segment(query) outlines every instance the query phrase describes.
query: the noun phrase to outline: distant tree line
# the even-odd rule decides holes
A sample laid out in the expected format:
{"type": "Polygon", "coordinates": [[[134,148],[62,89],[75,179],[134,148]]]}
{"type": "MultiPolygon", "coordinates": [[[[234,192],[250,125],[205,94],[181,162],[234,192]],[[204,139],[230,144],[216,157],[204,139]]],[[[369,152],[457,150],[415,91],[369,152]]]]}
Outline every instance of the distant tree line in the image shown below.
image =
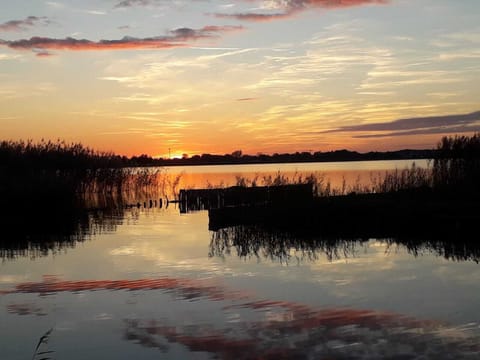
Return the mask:
{"type": "Polygon", "coordinates": [[[251,155],[243,154],[241,150],[237,150],[229,154],[220,155],[210,154],[195,155],[191,157],[184,156],[180,158],[167,159],[163,158],[157,159],[145,155],[135,156],[130,159],[130,163],[139,166],[164,166],[187,165],[205,165],[214,164],[218,165],[239,164],[285,163],[308,162],[333,162],[356,161],[389,160],[416,159],[433,159],[436,151],[432,149],[416,150],[407,149],[396,151],[359,153],[360,152],[345,150],[340,150],[325,152],[304,152],[264,154],[251,155]]]}
{"type": "Polygon", "coordinates": [[[360,153],[355,151],[340,150],[325,152],[306,152],[263,154],[251,155],[243,154],[241,150],[234,151],[230,154],[219,155],[215,154],[205,154],[189,157],[185,154],[182,158],[154,158],[146,154],[130,157],[122,156],[109,152],[100,151],[92,149],[79,143],[68,143],[64,141],[47,141],[43,140],[39,142],[27,141],[0,141],[0,168],[32,169],[49,169],[62,170],[73,169],[77,170],[90,169],[132,167],[188,165],[232,164],[282,163],[305,162],[325,162],[382,160],[423,159],[434,159],[436,150],[429,149],[421,150],[402,150],[396,151],[360,153]]]}

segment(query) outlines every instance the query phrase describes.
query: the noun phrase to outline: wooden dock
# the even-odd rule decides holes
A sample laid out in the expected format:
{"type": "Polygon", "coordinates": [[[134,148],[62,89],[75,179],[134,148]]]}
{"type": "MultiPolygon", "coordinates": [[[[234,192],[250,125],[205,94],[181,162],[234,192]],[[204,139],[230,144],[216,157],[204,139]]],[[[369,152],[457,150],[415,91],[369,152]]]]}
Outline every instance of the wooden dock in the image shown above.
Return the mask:
{"type": "Polygon", "coordinates": [[[185,213],[193,211],[215,209],[219,209],[227,207],[252,206],[260,206],[269,205],[282,206],[282,204],[292,204],[305,203],[313,201],[313,186],[310,184],[296,184],[292,185],[269,186],[255,187],[243,187],[237,186],[225,188],[213,189],[202,189],[180,190],[179,196],[180,212],[185,213]]]}
{"type": "Polygon", "coordinates": [[[350,238],[367,234],[371,237],[379,237],[386,236],[397,237],[404,233],[410,236],[417,234],[424,237],[447,237],[456,238],[464,236],[470,237],[477,232],[478,224],[480,220],[480,204],[479,199],[473,198],[451,197],[443,198],[435,194],[409,193],[387,193],[383,194],[364,194],[315,198],[310,202],[292,204],[288,203],[283,206],[270,205],[236,206],[209,209],[209,229],[213,231],[239,225],[260,225],[271,229],[284,230],[295,233],[314,233],[329,234],[345,238],[350,238]]]}

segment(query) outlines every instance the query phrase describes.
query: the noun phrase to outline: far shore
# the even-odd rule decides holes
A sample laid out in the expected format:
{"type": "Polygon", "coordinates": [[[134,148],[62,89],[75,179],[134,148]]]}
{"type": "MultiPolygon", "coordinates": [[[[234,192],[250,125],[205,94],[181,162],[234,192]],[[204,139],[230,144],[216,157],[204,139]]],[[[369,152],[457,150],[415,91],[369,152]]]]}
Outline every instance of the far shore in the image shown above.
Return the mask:
{"type": "Polygon", "coordinates": [[[147,155],[133,156],[129,162],[131,165],[143,167],[154,166],[198,166],[221,165],[246,165],[269,164],[311,163],[353,162],[378,161],[411,160],[426,160],[434,158],[436,150],[430,149],[417,150],[413,149],[405,149],[396,151],[359,153],[354,151],[345,150],[341,150],[326,152],[309,152],[266,155],[265,154],[253,155],[231,154],[219,155],[205,154],[188,157],[167,159],[163,158],[153,158],[147,155]]]}

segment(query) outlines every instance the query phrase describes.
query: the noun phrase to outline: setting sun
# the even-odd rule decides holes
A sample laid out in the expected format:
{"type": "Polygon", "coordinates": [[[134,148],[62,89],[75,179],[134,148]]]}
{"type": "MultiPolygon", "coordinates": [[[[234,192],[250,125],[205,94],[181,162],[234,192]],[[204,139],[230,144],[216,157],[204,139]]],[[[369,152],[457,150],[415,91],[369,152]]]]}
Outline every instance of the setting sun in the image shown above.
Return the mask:
{"type": "Polygon", "coordinates": [[[189,152],[182,151],[170,150],[165,153],[161,154],[156,154],[158,155],[153,156],[153,158],[160,159],[183,159],[188,158],[191,156],[187,153],[189,152]]]}

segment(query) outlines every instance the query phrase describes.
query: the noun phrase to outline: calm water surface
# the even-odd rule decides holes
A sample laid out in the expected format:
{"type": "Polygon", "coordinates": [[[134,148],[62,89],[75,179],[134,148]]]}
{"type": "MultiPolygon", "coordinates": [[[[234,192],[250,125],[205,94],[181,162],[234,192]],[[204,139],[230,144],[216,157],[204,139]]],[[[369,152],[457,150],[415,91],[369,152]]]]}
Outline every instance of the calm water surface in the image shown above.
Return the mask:
{"type": "Polygon", "coordinates": [[[256,179],[260,186],[266,177],[274,177],[280,174],[291,180],[297,179],[302,176],[314,175],[325,183],[330,182],[333,187],[341,188],[344,178],[347,185],[352,186],[356,184],[369,184],[372,178],[378,178],[387,171],[402,170],[410,167],[414,162],[417,167],[428,168],[428,160],[399,160],[395,161],[376,161],[354,162],[308,163],[274,164],[235,165],[221,166],[216,165],[200,166],[178,166],[165,169],[166,173],[173,177],[180,174],[180,186],[184,188],[204,188],[208,186],[235,186],[238,178],[243,178],[251,180],[256,179]]]}
{"type": "MultiPolygon", "coordinates": [[[[0,360],[32,359],[38,344],[36,359],[257,359],[384,359],[480,359],[480,280],[479,251],[474,249],[447,251],[448,246],[433,246],[434,238],[425,245],[413,246],[408,241],[394,243],[395,239],[360,239],[353,241],[330,239],[303,242],[274,232],[266,233],[240,227],[225,230],[222,236],[208,231],[208,213],[203,211],[181,215],[177,208],[136,208],[97,215],[83,234],[67,241],[57,238],[41,250],[33,238],[23,249],[2,249],[3,260],[0,265],[0,360]],[[245,249],[234,242],[234,236],[250,239],[253,245],[245,249]]],[[[187,174],[226,174],[230,167],[196,167],[181,170],[187,174]]],[[[335,165],[316,164],[315,171],[353,171],[344,163],[335,165]]],[[[354,163],[375,170],[394,168],[399,163],[354,163]]],[[[312,171],[312,163],[293,168],[283,165],[265,170],[312,171]]],[[[255,166],[253,171],[241,166],[230,172],[261,173],[263,168],[255,166]]],[[[356,169],[364,175],[365,168],[356,169]]]]}

